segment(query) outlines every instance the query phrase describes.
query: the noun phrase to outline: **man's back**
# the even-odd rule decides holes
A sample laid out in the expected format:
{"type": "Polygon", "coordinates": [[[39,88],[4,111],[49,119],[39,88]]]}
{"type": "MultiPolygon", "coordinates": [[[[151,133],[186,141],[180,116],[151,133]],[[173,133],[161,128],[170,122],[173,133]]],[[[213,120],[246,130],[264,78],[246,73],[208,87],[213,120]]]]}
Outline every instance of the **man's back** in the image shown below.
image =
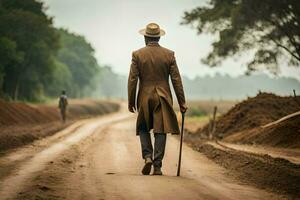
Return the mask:
{"type": "Polygon", "coordinates": [[[141,82],[146,81],[160,81],[164,80],[168,81],[169,76],[170,72],[170,67],[172,63],[172,59],[174,56],[174,52],[168,49],[162,47],[157,43],[150,43],[145,47],[140,49],[133,53],[137,60],[139,69],[139,77],[141,82]]]}
{"type": "Polygon", "coordinates": [[[170,133],[179,134],[179,128],[177,122],[176,115],[173,110],[172,105],[172,96],[169,84],[169,77],[171,77],[172,83],[180,106],[184,108],[185,106],[185,98],[180,75],[173,52],[172,51],[162,47],[156,42],[148,42],[145,47],[133,52],[132,57],[132,62],[128,82],[129,109],[136,108],[135,101],[136,103],[136,89],[138,78],[139,80],[139,88],[137,102],[137,109],[139,113],[137,123],[137,135],[140,130],[146,130],[148,131],[152,129],[156,132],[170,133]]]}
{"type": "Polygon", "coordinates": [[[164,35],[165,31],[161,29],[158,24],[151,23],[139,32],[144,36],[146,47],[140,49],[132,53],[132,58],[128,80],[128,108],[130,112],[138,111],[136,127],[136,134],[140,136],[142,151],[142,155],[145,160],[145,164],[142,170],[142,174],[149,175],[153,162],[154,168],[153,175],[162,175],[161,167],[164,155],[167,133],[179,134],[179,129],[176,116],[172,106],[172,97],[169,82],[169,77],[171,77],[172,82],[180,107],[181,112],[185,112],[186,110],[185,100],[183,88],[179,71],[175,59],[174,52],[162,47],[158,44],[160,37],[164,35]],[[153,129],[154,137],[155,137],[154,148],[151,143],[150,130],[153,129]],[[136,106],[136,94],[138,79],[139,81],[139,88],[136,106]]]}
{"type": "Polygon", "coordinates": [[[67,96],[64,94],[62,94],[59,99],[59,108],[62,109],[66,109],[66,108],[68,104],[67,96]]]}

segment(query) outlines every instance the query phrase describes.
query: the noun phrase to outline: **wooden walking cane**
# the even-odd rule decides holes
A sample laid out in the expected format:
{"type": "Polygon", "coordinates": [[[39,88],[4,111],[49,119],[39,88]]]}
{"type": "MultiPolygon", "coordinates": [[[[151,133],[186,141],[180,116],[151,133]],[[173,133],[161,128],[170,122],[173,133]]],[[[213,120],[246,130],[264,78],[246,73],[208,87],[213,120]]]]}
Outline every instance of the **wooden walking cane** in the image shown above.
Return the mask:
{"type": "Polygon", "coordinates": [[[183,137],[184,123],[184,119],[185,113],[181,112],[182,118],[181,131],[180,142],[179,157],[178,163],[177,176],[180,176],[181,162],[182,149],[183,137]]]}

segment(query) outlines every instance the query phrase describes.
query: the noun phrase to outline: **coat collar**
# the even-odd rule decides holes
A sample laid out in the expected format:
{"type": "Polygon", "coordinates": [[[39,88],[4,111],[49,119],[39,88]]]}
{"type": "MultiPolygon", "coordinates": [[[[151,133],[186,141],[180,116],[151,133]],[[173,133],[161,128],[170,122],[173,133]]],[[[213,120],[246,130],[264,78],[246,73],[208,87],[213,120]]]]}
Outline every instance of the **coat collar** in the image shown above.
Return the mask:
{"type": "Polygon", "coordinates": [[[149,46],[160,46],[158,42],[150,42],[146,45],[149,46]]]}

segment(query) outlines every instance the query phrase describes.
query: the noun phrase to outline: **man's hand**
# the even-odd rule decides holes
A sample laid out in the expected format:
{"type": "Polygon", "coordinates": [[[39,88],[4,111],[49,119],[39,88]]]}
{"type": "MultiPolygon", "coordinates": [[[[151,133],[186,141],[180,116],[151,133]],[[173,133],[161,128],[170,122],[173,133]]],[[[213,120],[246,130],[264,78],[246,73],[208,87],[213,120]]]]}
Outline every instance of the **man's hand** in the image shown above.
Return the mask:
{"type": "Polygon", "coordinates": [[[187,110],[188,109],[186,105],[181,105],[180,108],[181,113],[185,113],[187,110]]]}
{"type": "Polygon", "coordinates": [[[128,104],[128,108],[129,112],[134,113],[135,113],[136,109],[135,106],[129,105],[128,104]]]}

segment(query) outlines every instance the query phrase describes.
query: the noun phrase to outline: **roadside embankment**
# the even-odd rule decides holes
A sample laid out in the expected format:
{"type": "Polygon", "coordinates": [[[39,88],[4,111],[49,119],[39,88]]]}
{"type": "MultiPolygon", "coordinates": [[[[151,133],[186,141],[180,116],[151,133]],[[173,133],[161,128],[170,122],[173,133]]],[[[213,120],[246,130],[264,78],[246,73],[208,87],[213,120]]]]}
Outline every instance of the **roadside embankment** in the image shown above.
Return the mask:
{"type": "MultiPolygon", "coordinates": [[[[246,144],[254,144],[271,146],[275,147],[296,148],[300,148],[299,137],[300,119],[299,115],[287,119],[275,124],[273,122],[294,113],[298,112],[300,108],[295,98],[291,96],[283,97],[268,93],[259,93],[257,96],[249,98],[233,106],[227,113],[223,114],[217,118],[215,127],[214,136],[227,142],[246,144]],[[271,123],[273,126],[264,127],[265,125],[271,123]]],[[[201,138],[207,138],[209,133],[209,123],[193,133],[201,138]]]]}
{"type": "Polygon", "coordinates": [[[51,135],[64,128],[76,120],[105,114],[117,111],[119,108],[119,103],[114,102],[91,100],[70,100],[67,115],[67,122],[62,124],[59,111],[56,105],[33,105],[17,102],[7,102],[0,100],[0,151],[3,151],[27,144],[37,139],[51,135]]]}
{"type": "Polygon", "coordinates": [[[213,129],[208,122],[210,120],[206,120],[206,124],[201,121],[197,123],[202,125],[196,130],[192,131],[186,131],[185,138],[185,142],[194,148],[193,149],[202,153],[219,165],[225,168],[229,175],[237,178],[240,182],[273,192],[284,195],[289,199],[298,199],[300,195],[300,166],[297,161],[299,160],[298,154],[300,147],[300,108],[298,102],[300,97],[286,96],[279,96],[269,93],[259,93],[257,96],[249,98],[235,105],[226,112],[217,117],[213,129]],[[231,148],[230,145],[235,145],[241,148],[231,148]],[[209,136],[213,136],[211,140],[209,136]],[[257,151],[263,149],[264,151],[257,151]]]}
{"type": "Polygon", "coordinates": [[[193,149],[202,153],[215,162],[226,169],[229,176],[234,177],[244,184],[248,184],[262,189],[280,194],[285,195],[287,199],[297,199],[300,195],[300,165],[295,164],[285,159],[279,158],[275,158],[265,154],[255,154],[224,147],[218,144],[212,145],[202,140],[194,138],[188,134],[185,140],[193,149]]]}

